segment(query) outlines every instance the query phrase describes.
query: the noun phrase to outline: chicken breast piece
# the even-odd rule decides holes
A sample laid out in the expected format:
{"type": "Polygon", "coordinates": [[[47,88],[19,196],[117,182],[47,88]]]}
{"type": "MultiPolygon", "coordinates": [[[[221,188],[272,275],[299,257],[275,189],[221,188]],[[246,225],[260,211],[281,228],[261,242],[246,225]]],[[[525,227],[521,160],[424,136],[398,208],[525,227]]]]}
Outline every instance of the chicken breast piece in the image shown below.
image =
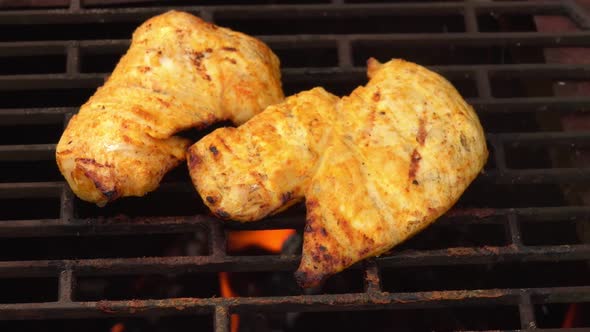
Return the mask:
{"type": "Polygon", "coordinates": [[[393,60],[383,65],[370,58],[368,65],[370,81],[366,86],[357,88],[350,96],[337,100],[325,97],[325,92],[317,89],[288,98],[284,103],[270,107],[237,130],[238,137],[230,136],[226,131],[215,131],[189,149],[189,165],[195,186],[210,208],[220,217],[246,221],[256,220],[283,209],[290,201],[281,202],[280,197],[292,192],[295,198],[306,197],[307,214],[301,263],[295,275],[303,287],[315,286],[325,278],[363,259],[381,254],[425,228],[451,207],[482,169],[488,156],[483,130],[475,113],[450,83],[440,76],[418,65],[401,60],[393,60]],[[289,168],[291,156],[302,156],[304,167],[289,168]],[[317,122],[299,121],[310,114],[317,122]],[[306,158],[303,147],[313,152],[313,158],[306,158]],[[287,134],[274,134],[284,132],[275,128],[291,128],[287,134]],[[298,108],[297,116],[287,110],[298,108]],[[280,109],[282,117],[273,115],[280,109]],[[234,151],[242,151],[236,158],[234,151]],[[218,144],[229,148],[218,149],[218,144]],[[288,178],[298,185],[293,187],[288,178]]]}
{"type": "Polygon", "coordinates": [[[184,160],[189,141],[172,135],[187,128],[203,128],[217,121],[230,120],[237,124],[243,123],[269,105],[279,102],[283,99],[280,79],[279,60],[265,44],[252,37],[207,23],[187,13],[172,11],[147,20],[134,33],[130,48],[122,58],[109,78],[70,121],[57,146],[56,159],[60,170],[77,196],[101,206],[119,197],[144,195],[157,187],[164,174],[184,160]]]}
{"type": "Polygon", "coordinates": [[[307,223],[305,228],[302,261],[296,273],[297,281],[304,286],[314,286],[325,278],[363,259],[379,255],[419,232],[452,207],[483,167],[488,156],[484,133],[476,114],[447,80],[421,66],[400,60],[394,60],[382,65],[374,60],[368,60],[370,82],[364,87],[359,87],[348,97],[344,97],[337,105],[339,120],[334,123],[336,135],[327,149],[306,193],[307,223]]]}
{"type": "Polygon", "coordinates": [[[327,142],[330,138],[335,106],[338,98],[319,87],[287,98],[284,102],[271,106],[238,128],[220,128],[203,138],[191,147],[188,153],[189,172],[195,186],[213,213],[222,218],[243,221],[254,221],[283,210],[302,199],[316,168],[319,159],[323,154],[327,142]]]}

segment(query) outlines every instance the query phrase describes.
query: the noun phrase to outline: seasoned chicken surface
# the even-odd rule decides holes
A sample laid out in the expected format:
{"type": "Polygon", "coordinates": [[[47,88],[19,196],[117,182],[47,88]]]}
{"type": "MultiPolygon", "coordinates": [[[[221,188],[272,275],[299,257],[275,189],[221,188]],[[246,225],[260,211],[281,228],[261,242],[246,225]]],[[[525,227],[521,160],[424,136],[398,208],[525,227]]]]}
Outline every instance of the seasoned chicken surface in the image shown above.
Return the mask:
{"type": "Polygon", "coordinates": [[[335,107],[338,99],[321,88],[316,88],[287,98],[283,103],[271,106],[238,128],[221,128],[206,136],[190,148],[188,155],[189,171],[194,184],[206,203],[216,215],[223,218],[244,221],[254,221],[285,209],[303,198],[326,146],[331,137],[331,125],[334,121],[335,107]]]}
{"type": "Polygon", "coordinates": [[[249,36],[210,24],[187,13],[172,11],[149,19],[134,32],[130,48],[122,58],[109,78],[70,121],[57,146],[56,157],[59,168],[73,190],[81,199],[103,205],[119,197],[128,196],[141,196],[157,187],[164,174],[184,160],[190,141],[172,135],[187,128],[201,128],[218,121],[229,120],[241,124],[270,105],[283,100],[278,59],[265,44],[249,36]]]}
{"type": "Polygon", "coordinates": [[[342,270],[360,260],[381,254],[425,228],[453,205],[484,166],[488,155],[483,131],[476,114],[450,83],[440,76],[418,65],[401,60],[394,60],[382,64],[370,58],[368,65],[370,81],[366,86],[357,88],[351,95],[338,100],[319,88],[288,98],[284,103],[270,107],[238,129],[224,129],[215,131],[189,149],[189,165],[193,182],[209,207],[220,217],[245,221],[253,221],[282,210],[294,201],[305,197],[307,210],[302,259],[296,274],[297,281],[304,287],[316,285],[326,277],[342,270]]]}

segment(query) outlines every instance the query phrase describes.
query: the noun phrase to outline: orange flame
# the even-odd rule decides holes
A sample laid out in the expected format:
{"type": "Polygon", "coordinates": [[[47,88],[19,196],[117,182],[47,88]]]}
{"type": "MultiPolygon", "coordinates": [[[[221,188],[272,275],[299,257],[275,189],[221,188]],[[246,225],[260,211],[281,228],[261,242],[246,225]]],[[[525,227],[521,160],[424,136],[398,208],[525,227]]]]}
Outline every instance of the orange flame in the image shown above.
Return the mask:
{"type": "MultiPolygon", "coordinates": [[[[227,251],[231,253],[238,252],[250,247],[258,247],[273,253],[280,253],[284,242],[296,231],[292,229],[282,229],[278,230],[244,231],[236,231],[228,232],[227,237],[227,251]]],[[[220,272],[219,277],[220,289],[222,297],[227,298],[240,296],[231,288],[230,281],[230,275],[226,272],[220,272]]],[[[238,314],[232,314],[230,318],[231,322],[230,328],[232,332],[238,332],[240,319],[238,314]]]]}
{"type": "Polygon", "coordinates": [[[258,247],[273,253],[279,253],[281,250],[284,243],[291,235],[295,233],[295,230],[291,229],[281,229],[277,230],[244,231],[233,231],[228,233],[227,240],[227,250],[230,252],[238,252],[250,247],[258,247]]]}

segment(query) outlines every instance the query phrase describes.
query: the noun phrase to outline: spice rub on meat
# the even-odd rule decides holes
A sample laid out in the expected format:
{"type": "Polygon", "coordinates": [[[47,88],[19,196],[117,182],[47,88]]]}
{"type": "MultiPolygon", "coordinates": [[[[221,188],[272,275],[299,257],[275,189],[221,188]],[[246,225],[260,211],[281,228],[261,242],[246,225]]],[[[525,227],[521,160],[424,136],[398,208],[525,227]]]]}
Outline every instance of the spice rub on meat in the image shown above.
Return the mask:
{"type": "Polygon", "coordinates": [[[164,175],[184,160],[190,141],[173,135],[188,128],[202,128],[218,121],[229,120],[240,125],[269,105],[282,101],[283,97],[280,79],[279,60],[265,44],[250,36],[213,25],[185,12],[171,11],[147,20],[134,33],[130,47],[106,82],[81,108],[78,114],[73,116],[57,145],[56,158],[60,170],[76,195],[83,199],[101,206],[119,197],[128,196],[141,196],[155,189],[164,175]]]}
{"type": "Polygon", "coordinates": [[[214,131],[189,149],[189,168],[193,182],[205,202],[215,214],[222,218],[249,222],[279,212],[295,202],[305,199],[307,210],[302,259],[296,274],[297,281],[304,287],[316,285],[325,278],[363,259],[382,254],[426,227],[451,207],[483,168],[488,156],[483,130],[476,114],[449,82],[439,75],[421,66],[401,60],[393,60],[382,64],[371,58],[368,63],[369,84],[354,90],[350,96],[339,99],[318,88],[289,97],[283,103],[271,106],[238,129],[224,128],[214,131]]]}

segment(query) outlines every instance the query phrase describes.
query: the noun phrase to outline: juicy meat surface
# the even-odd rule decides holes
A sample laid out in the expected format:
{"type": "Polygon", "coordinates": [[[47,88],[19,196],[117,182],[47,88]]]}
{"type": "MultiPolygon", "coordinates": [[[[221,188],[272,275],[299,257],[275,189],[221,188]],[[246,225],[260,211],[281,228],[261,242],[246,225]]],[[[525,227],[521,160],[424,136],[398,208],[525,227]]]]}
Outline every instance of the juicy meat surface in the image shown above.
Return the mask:
{"type": "Polygon", "coordinates": [[[77,196],[101,206],[119,197],[144,195],[157,187],[164,174],[184,160],[190,141],[172,135],[187,128],[203,128],[217,121],[228,120],[240,125],[269,105],[282,101],[283,97],[280,80],[279,60],[265,44],[249,36],[213,25],[187,13],[172,11],[147,20],[134,32],[130,48],[120,61],[108,79],[71,119],[57,146],[56,159],[60,170],[77,196]]]}
{"type": "Polygon", "coordinates": [[[368,63],[369,84],[354,90],[351,95],[340,100],[319,88],[287,98],[283,103],[271,106],[238,129],[220,129],[210,134],[189,149],[188,163],[193,182],[207,205],[218,217],[243,221],[253,221],[280,211],[296,201],[306,198],[307,215],[301,264],[296,273],[297,280],[304,287],[316,285],[326,277],[342,270],[360,260],[381,254],[425,228],[451,207],[483,168],[488,156],[483,130],[476,114],[447,80],[423,67],[400,59],[381,64],[371,58],[368,63]]]}

